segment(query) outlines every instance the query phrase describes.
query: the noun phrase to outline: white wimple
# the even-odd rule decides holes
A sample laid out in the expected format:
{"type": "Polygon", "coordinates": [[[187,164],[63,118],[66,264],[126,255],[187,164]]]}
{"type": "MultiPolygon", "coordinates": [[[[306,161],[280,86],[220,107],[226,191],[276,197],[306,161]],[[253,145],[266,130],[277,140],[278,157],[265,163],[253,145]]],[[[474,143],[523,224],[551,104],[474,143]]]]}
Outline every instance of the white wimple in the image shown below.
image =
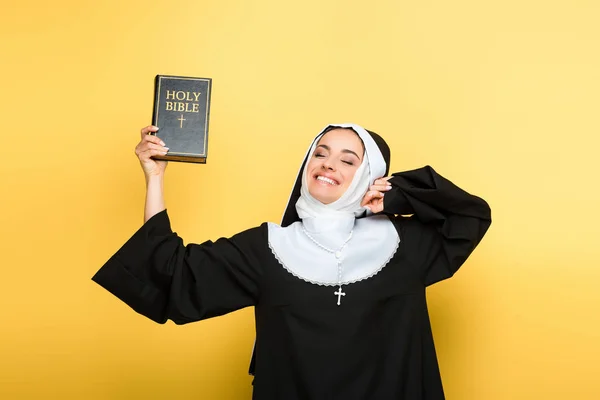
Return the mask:
{"type": "MultiPolygon", "coordinates": [[[[297,277],[313,284],[329,286],[346,285],[372,277],[381,271],[397,251],[400,239],[395,228],[386,215],[372,215],[364,217],[366,210],[360,203],[366,192],[375,179],[382,177],[386,169],[385,161],[376,143],[364,128],[353,124],[330,125],[336,127],[353,129],[362,140],[365,147],[363,161],[357,170],[349,187],[337,201],[326,205],[313,198],[307,190],[307,179],[312,177],[307,173],[306,164],[301,177],[302,181],[301,196],[295,206],[301,221],[296,222],[285,228],[273,223],[268,224],[269,245],[274,255],[287,271],[297,277]],[[323,250],[341,249],[338,259],[335,252],[323,250]],[[353,232],[349,242],[349,232],[353,232]]],[[[315,139],[306,154],[305,162],[313,155],[318,140],[328,126],[315,139]]],[[[352,296],[351,291],[337,296],[352,296]]],[[[327,181],[325,177],[319,177],[322,181],[327,181]]]]}

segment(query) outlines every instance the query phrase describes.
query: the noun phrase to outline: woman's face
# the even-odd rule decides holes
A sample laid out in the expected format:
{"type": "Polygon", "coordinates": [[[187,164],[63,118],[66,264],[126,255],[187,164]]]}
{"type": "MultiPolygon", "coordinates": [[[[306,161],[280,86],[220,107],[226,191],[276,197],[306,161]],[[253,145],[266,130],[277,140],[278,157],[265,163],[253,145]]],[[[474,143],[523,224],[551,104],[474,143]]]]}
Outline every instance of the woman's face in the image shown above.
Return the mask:
{"type": "Polygon", "coordinates": [[[316,199],[325,204],[329,204],[339,199],[350,185],[356,172],[363,160],[364,152],[362,141],[353,130],[338,128],[330,131],[321,137],[315,150],[307,165],[307,184],[309,193],[316,199]]]}

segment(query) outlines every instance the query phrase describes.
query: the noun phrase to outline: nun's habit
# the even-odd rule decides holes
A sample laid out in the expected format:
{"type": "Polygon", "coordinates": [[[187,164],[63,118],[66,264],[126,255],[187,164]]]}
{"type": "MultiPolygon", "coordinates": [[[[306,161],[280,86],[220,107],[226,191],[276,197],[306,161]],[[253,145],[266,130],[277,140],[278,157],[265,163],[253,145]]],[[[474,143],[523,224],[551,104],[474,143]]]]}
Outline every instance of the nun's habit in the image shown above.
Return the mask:
{"type": "Polygon", "coordinates": [[[485,201],[462,190],[429,167],[393,174],[390,191],[385,194],[383,213],[375,215],[360,207],[360,200],[375,179],[388,174],[390,157],[389,148],[379,136],[355,124],[329,125],[313,142],[302,165],[281,225],[266,223],[228,238],[187,245],[172,231],[166,210],[152,216],[94,276],[94,280],[138,312],[159,323],[172,319],[178,325],[217,316],[249,306],[255,306],[256,340],[251,371],[255,374],[253,399],[309,400],[366,399],[440,400],[444,397],[426,303],[426,287],[453,275],[476,247],[491,223],[490,209],[485,201]],[[346,193],[336,202],[325,206],[311,197],[303,183],[305,166],[321,135],[334,127],[353,129],[360,137],[365,147],[364,159],[346,193]]]}

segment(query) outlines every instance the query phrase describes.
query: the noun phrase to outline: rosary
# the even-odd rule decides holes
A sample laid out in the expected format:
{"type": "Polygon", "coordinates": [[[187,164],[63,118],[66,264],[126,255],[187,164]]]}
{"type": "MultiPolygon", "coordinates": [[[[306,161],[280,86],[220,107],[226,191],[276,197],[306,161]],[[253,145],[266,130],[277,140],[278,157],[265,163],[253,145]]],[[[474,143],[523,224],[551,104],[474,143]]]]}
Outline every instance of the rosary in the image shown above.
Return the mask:
{"type": "Polygon", "coordinates": [[[320,248],[329,253],[334,254],[337,261],[338,271],[338,291],[333,293],[338,297],[337,304],[338,306],[341,305],[341,297],[346,295],[346,293],[342,291],[342,271],[341,262],[342,264],[341,255],[342,251],[352,237],[353,231],[352,229],[348,237],[337,251],[329,248],[321,244],[308,233],[303,225],[301,225],[304,233],[308,238],[320,248]]]}

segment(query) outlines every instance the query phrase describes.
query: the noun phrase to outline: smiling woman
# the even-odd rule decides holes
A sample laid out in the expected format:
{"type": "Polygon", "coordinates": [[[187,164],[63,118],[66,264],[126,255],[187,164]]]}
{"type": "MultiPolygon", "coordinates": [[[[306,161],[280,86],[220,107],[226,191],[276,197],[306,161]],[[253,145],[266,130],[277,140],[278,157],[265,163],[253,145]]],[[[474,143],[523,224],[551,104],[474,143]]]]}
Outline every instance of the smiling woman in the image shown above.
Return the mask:
{"type": "Polygon", "coordinates": [[[329,204],[340,198],[350,185],[356,172],[361,165],[364,153],[364,147],[360,138],[355,132],[349,129],[336,128],[326,132],[321,138],[307,166],[307,183],[310,194],[316,199],[325,204],[329,204]]]}
{"type": "Polygon", "coordinates": [[[147,185],[146,222],[108,261],[92,278],[138,312],[159,323],[171,320],[180,325],[217,316],[249,306],[255,306],[257,334],[251,371],[255,376],[253,398],[261,400],[372,399],[440,400],[444,397],[426,304],[425,287],[454,275],[480,241],[491,224],[490,209],[485,201],[462,190],[429,167],[388,175],[391,151],[381,137],[355,124],[328,125],[313,141],[302,164],[281,224],[265,223],[228,238],[183,246],[183,240],[172,231],[164,203],[163,182],[166,163],[154,161],[151,156],[168,151],[164,142],[148,132],[157,132],[155,127],[144,128],[136,151],[145,174],[147,185]]]}

